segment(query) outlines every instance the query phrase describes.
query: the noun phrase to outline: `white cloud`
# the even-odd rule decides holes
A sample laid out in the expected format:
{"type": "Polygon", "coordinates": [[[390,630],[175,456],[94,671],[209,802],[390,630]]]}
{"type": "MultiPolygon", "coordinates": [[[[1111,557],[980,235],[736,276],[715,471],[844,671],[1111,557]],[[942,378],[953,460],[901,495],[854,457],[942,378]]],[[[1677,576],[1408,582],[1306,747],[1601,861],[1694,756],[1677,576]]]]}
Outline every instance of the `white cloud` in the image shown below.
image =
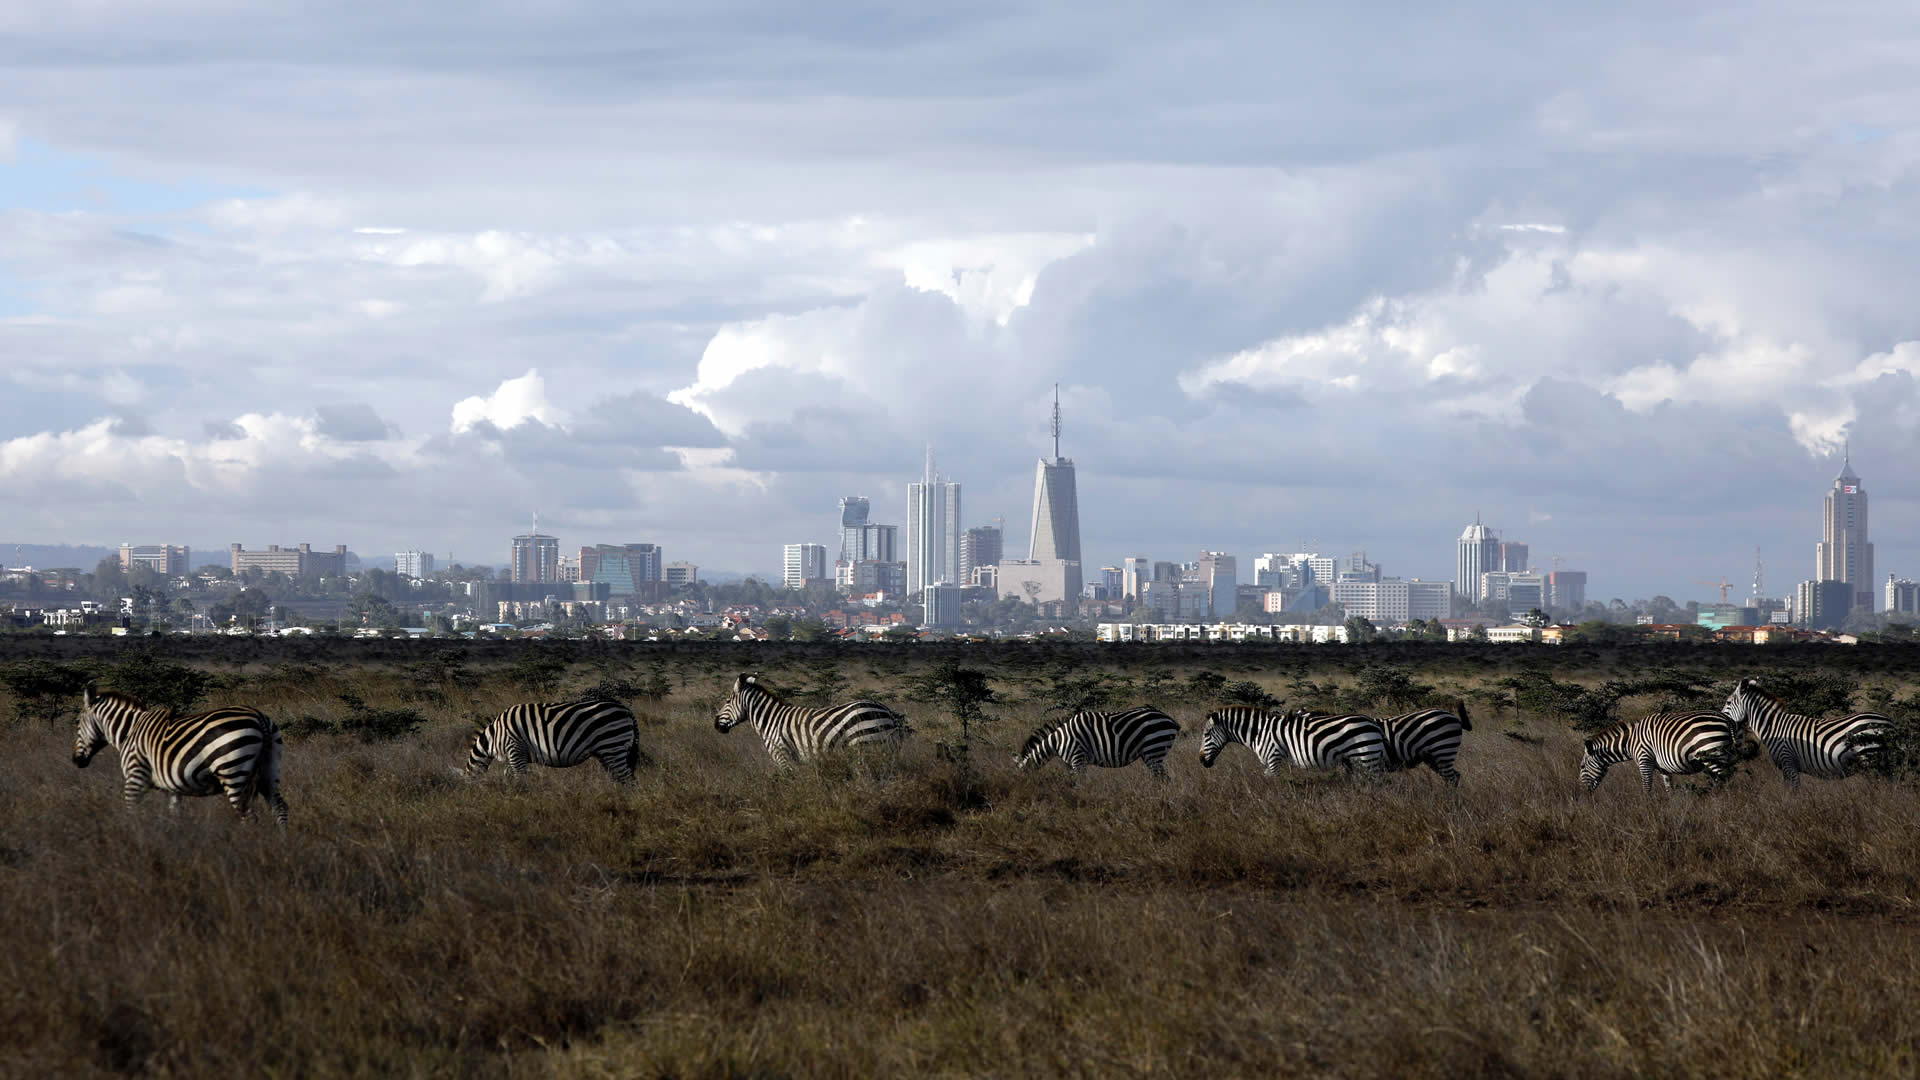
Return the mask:
{"type": "Polygon", "coordinates": [[[562,413],[547,400],[544,380],[537,369],[530,369],[524,375],[502,382],[491,395],[470,397],[457,402],[452,409],[451,431],[456,434],[467,432],[479,423],[485,422],[500,430],[510,430],[530,421],[550,426],[561,423],[562,413]]]}

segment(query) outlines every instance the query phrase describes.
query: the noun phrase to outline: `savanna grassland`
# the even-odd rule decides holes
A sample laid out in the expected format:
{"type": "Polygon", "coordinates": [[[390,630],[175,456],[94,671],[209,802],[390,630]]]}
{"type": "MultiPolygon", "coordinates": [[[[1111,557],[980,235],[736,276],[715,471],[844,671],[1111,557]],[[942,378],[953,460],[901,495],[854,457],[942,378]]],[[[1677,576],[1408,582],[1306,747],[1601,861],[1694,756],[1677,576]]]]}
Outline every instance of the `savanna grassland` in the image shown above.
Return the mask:
{"type": "Polygon", "coordinates": [[[1615,651],[1450,647],[693,647],[245,641],[124,643],[3,639],[0,651],[14,699],[0,735],[0,1071],[7,1074],[751,1076],[980,1075],[1810,1076],[1911,1074],[1920,1068],[1920,786],[1898,777],[1807,782],[1794,797],[1764,758],[1746,761],[1724,790],[1685,780],[1649,797],[1623,767],[1591,799],[1577,795],[1578,725],[1674,703],[1718,704],[1735,677],[1759,673],[1812,702],[1916,712],[1920,649],[1638,646],[1615,651]],[[83,773],[69,762],[78,698],[60,692],[86,677],[151,695],[261,706],[285,727],[289,829],[233,821],[222,799],[198,799],[173,816],[160,794],[125,812],[112,753],[83,773]],[[1241,748],[1202,770],[1197,731],[1209,706],[1261,698],[1386,710],[1464,698],[1474,713],[1455,791],[1424,770],[1376,786],[1302,772],[1267,780],[1241,748]],[[475,722],[513,702],[593,692],[630,702],[650,764],[623,790],[594,765],[468,782],[453,775],[475,722]],[[874,695],[907,713],[917,732],[898,759],[845,759],[777,776],[753,731],[715,732],[711,717],[725,687],[743,669],[803,699],[874,695]],[[1162,786],[1141,770],[1017,773],[1010,760],[1022,736],[1062,709],[1098,701],[1159,703],[1186,727],[1162,786]],[[970,748],[940,696],[957,666],[990,677],[970,748]]]}

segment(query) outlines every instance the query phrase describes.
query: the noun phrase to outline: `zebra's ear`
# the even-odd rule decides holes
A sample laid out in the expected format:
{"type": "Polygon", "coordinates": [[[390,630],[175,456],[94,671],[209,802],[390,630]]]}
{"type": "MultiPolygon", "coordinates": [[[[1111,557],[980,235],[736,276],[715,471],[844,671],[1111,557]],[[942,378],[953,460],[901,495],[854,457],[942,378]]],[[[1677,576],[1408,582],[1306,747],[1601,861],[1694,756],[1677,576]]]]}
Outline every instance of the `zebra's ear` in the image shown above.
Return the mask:
{"type": "Polygon", "coordinates": [[[1590,754],[1592,751],[1592,739],[1585,739],[1583,743],[1583,748],[1585,752],[1590,754]]]}

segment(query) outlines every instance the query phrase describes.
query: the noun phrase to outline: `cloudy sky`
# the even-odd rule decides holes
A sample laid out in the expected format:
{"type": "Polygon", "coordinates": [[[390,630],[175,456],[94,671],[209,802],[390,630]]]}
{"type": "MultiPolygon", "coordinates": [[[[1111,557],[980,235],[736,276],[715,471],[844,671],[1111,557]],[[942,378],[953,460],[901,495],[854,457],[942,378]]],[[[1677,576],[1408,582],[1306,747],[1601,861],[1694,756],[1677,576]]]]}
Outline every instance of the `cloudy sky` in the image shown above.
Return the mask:
{"type": "Polygon", "coordinates": [[[1920,20],[1910,4],[1720,5],[1705,15],[1629,1],[1598,13],[1496,3],[1467,18],[1361,3],[1285,15],[1264,4],[978,4],[466,2],[340,6],[225,0],[86,0],[0,10],[0,541],[339,544],[371,556],[416,547],[497,563],[534,510],[564,544],[652,540],[711,569],[775,572],[783,542],[832,540],[838,496],[868,494],[880,519],[900,521],[926,443],[964,490],[969,525],[1002,516],[1021,550],[1052,385],[1060,383],[1090,561],[1238,553],[1364,548],[1392,574],[1451,577],[1454,539],[1474,514],[1591,575],[1594,597],[1709,597],[1696,578],[1748,579],[1758,545],[1776,595],[1811,573],[1821,503],[1846,438],[1872,498],[1879,575],[1920,576],[1919,390],[1920,20]]]}

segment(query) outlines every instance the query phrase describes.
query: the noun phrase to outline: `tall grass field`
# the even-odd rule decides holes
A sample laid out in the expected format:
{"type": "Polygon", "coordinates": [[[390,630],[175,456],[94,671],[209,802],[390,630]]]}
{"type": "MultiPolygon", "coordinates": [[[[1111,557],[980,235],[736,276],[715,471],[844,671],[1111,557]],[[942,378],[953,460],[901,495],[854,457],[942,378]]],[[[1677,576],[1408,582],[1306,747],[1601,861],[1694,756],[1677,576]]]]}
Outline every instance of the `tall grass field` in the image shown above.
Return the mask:
{"type": "Polygon", "coordinates": [[[1760,676],[1821,709],[1878,707],[1908,722],[1920,711],[1920,649],[1637,646],[1612,651],[1474,646],[1110,648],[1071,645],[794,647],[312,642],[0,640],[0,918],[0,1074],[11,1076],[1190,1076],[1891,1076],[1920,1072],[1920,787],[1905,768],[1788,789],[1764,755],[1745,759],[1724,787],[1689,778],[1645,795],[1630,764],[1583,797],[1575,774],[1584,729],[1670,704],[1717,706],[1738,677],[1760,676]],[[186,704],[261,707],[284,729],[289,828],[236,820],[222,798],[200,798],[171,814],[161,792],[126,810],[112,752],[82,772],[69,761],[85,681],[186,704]],[[1267,779],[1244,747],[1201,769],[1198,736],[1207,710],[1232,699],[1386,712],[1464,700],[1472,714],[1455,790],[1425,769],[1367,781],[1297,770],[1267,779]],[[474,726],[512,703],[593,693],[631,704],[648,761],[631,787],[615,787],[600,766],[459,778],[474,726]],[[907,715],[915,731],[899,754],[846,756],[780,773],[751,728],[717,733],[713,713],[735,675],[748,670],[797,701],[875,697],[907,715]],[[1141,769],[1016,771],[1011,757],[1029,731],[1087,705],[1158,704],[1183,724],[1164,785],[1141,769]],[[985,682],[963,733],[951,688],[970,671],[985,682]]]}

